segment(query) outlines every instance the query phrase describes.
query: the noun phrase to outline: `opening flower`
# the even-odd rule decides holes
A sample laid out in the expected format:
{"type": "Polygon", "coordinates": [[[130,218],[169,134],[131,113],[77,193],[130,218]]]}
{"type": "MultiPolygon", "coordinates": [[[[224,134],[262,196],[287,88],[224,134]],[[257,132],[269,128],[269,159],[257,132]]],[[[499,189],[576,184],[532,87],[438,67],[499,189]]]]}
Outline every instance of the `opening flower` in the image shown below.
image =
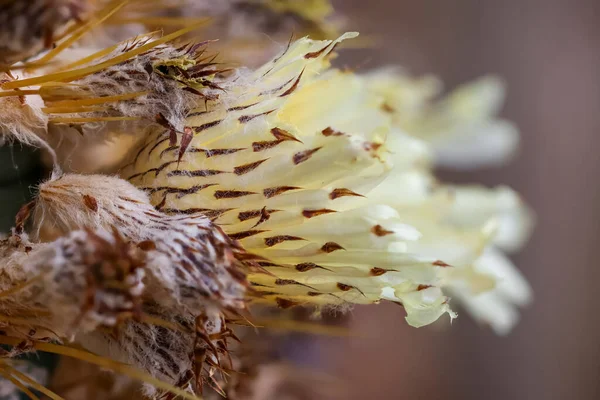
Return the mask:
{"type": "MultiPolygon", "coordinates": [[[[516,128],[496,117],[503,93],[500,81],[488,77],[435,101],[440,85],[431,78],[416,79],[388,69],[364,74],[331,66],[338,45],[358,35],[349,32],[334,40],[293,39],[281,53],[255,70],[223,63],[211,53],[211,42],[181,43],[175,41],[198,28],[197,24],[165,35],[145,34],[98,49],[84,48],[82,58],[63,57],[74,42],[99,25],[121,17],[123,25],[158,22],[118,13],[125,3],[99,1],[89,19],[65,37],[60,45],[26,64],[22,76],[7,71],[1,82],[0,100],[7,110],[0,116],[1,136],[44,147],[54,156],[53,175],[39,186],[36,200],[23,208],[11,235],[1,243],[0,322],[4,324],[0,341],[22,352],[44,350],[67,353],[147,382],[147,394],[160,399],[176,395],[191,398],[208,384],[218,393],[233,393],[226,377],[240,362],[229,350],[238,338],[232,327],[251,324],[248,310],[309,306],[319,310],[390,301],[403,306],[409,325],[422,327],[447,314],[456,318],[455,305],[458,301],[473,317],[501,334],[508,332],[518,319],[518,309],[532,299],[530,287],[504,253],[516,250],[527,240],[532,224],[531,212],[512,189],[442,184],[432,170],[437,164],[463,167],[503,161],[516,149],[516,128]],[[75,350],[66,344],[73,341],[98,355],[75,350]],[[116,144],[93,153],[111,140],[116,144]]],[[[212,10],[218,17],[252,14],[290,16],[318,27],[331,12],[325,2],[252,1],[223,3],[224,11],[212,10]]],[[[176,18],[191,2],[162,2],[151,18],[176,18]]],[[[37,41],[12,59],[21,61],[40,50],[40,37],[37,41]]],[[[54,21],[51,31],[79,20],[75,13],[54,21]]]]}

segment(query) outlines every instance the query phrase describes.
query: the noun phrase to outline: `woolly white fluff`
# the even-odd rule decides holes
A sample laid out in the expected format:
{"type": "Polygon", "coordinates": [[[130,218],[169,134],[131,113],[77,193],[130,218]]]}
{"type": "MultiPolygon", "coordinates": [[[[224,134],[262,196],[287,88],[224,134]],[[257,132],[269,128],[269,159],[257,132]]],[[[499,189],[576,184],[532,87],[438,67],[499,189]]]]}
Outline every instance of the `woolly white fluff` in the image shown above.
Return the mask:
{"type": "Polygon", "coordinates": [[[159,301],[169,307],[171,298],[191,310],[215,300],[223,307],[243,308],[243,285],[229,275],[233,269],[231,253],[233,244],[225,234],[201,214],[170,216],[158,212],[150,205],[146,194],[122,179],[100,175],[82,175],[68,174],[41,184],[35,212],[37,226],[49,225],[62,234],[82,228],[109,230],[116,227],[125,237],[135,242],[152,241],[157,252],[150,260],[148,267],[149,273],[169,292],[159,301]],[[197,268],[183,268],[183,264],[192,265],[197,268]],[[170,268],[163,268],[170,263],[170,268]]]}
{"type": "MultiPolygon", "coordinates": [[[[42,110],[43,102],[39,96],[35,95],[31,96],[26,96],[0,97],[0,141],[13,142],[18,142],[29,145],[38,146],[45,145],[46,127],[48,119],[42,110]]],[[[0,84],[14,80],[7,73],[0,73],[0,84]]]]}
{"type": "MultiPolygon", "coordinates": [[[[24,236],[12,236],[0,243],[3,271],[0,289],[8,289],[18,282],[32,281],[31,285],[0,303],[3,312],[38,307],[50,311],[49,317],[32,320],[31,326],[38,326],[62,339],[73,339],[96,353],[140,366],[154,376],[175,385],[185,386],[196,370],[200,375],[195,377],[200,383],[212,376],[212,368],[194,364],[206,360],[216,365],[222,355],[216,349],[226,348],[227,331],[223,317],[223,311],[238,312],[245,309],[245,274],[232,253],[242,250],[205,217],[197,214],[169,216],[156,211],[149,203],[146,195],[125,181],[115,177],[64,175],[40,185],[34,217],[34,226],[49,224],[62,236],[55,240],[32,243],[24,236]],[[123,315],[145,315],[182,328],[178,330],[130,319],[123,322],[123,315]],[[97,328],[118,326],[116,335],[107,335],[97,328]],[[109,282],[119,279],[119,291],[109,282]],[[116,268],[122,268],[119,273],[111,272],[116,268]]],[[[150,395],[157,395],[153,388],[147,388],[150,395]]]]}

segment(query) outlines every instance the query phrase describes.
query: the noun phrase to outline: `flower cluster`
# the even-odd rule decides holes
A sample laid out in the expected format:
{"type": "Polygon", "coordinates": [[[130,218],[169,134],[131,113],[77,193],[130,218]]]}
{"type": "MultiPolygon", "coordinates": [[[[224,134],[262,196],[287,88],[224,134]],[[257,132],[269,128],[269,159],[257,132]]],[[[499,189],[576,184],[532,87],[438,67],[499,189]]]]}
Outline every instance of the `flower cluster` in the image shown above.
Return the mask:
{"type": "MultiPolygon", "coordinates": [[[[37,14],[9,0],[0,9],[0,20],[18,18],[0,32],[12,44],[0,49],[0,63],[8,65],[0,85],[0,135],[6,139],[44,147],[52,157],[52,177],[40,184],[35,200],[20,211],[12,234],[0,244],[0,342],[22,350],[5,355],[6,360],[20,353],[35,350],[76,352],[71,341],[99,356],[77,350],[81,358],[147,382],[146,394],[156,398],[188,397],[209,385],[215,392],[236,397],[239,379],[225,379],[242,361],[229,352],[237,326],[248,325],[260,310],[306,306],[319,310],[390,301],[403,306],[408,324],[418,327],[432,323],[445,314],[455,318],[454,305],[459,303],[477,320],[490,326],[499,334],[507,333],[519,318],[517,309],[531,301],[530,287],[504,253],[517,250],[527,239],[533,222],[530,211],[510,188],[448,185],[435,179],[434,165],[465,167],[504,162],[515,150],[518,139],[514,125],[496,118],[504,93],[498,78],[487,77],[437,100],[441,86],[433,77],[415,79],[395,69],[359,73],[333,67],[337,45],[358,36],[351,32],[329,40],[300,39],[292,41],[271,60],[256,68],[240,68],[221,58],[235,53],[240,36],[261,50],[259,33],[270,29],[279,36],[289,30],[289,22],[329,35],[330,5],[320,1],[152,1],[132,7],[117,1],[86,2],[69,0],[53,8],[48,0],[35,2],[37,14]],[[163,35],[143,32],[146,26],[179,24],[188,16],[214,18],[209,32],[224,34],[223,54],[217,58],[210,41],[181,42],[205,22],[163,35]],[[45,33],[40,36],[22,32],[23,23],[45,33]],[[52,50],[47,42],[58,41],[52,50]]],[[[29,387],[10,370],[4,374],[29,387]]]]}

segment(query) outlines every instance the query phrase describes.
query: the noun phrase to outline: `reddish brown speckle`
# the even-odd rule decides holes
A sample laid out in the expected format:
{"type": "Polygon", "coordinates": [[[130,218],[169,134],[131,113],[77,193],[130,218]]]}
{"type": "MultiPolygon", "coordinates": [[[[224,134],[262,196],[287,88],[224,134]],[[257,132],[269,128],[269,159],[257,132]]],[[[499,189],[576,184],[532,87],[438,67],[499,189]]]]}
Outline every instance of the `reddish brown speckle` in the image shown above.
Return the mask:
{"type": "Polygon", "coordinates": [[[287,235],[278,235],[280,236],[275,236],[266,238],[265,237],[264,242],[267,247],[271,247],[286,241],[298,241],[305,240],[305,239],[300,237],[287,235]]]}
{"type": "Polygon", "coordinates": [[[252,171],[257,168],[263,163],[268,160],[267,159],[263,159],[258,161],[240,166],[235,167],[234,169],[234,173],[239,176],[247,173],[252,171]]]}
{"type": "Polygon", "coordinates": [[[216,126],[222,122],[222,120],[216,120],[193,128],[193,130],[197,133],[199,133],[205,130],[213,127],[216,126]]]}
{"type": "Polygon", "coordinates": [[[286,141],[293,141],[297,142],[302,143],[302,142],[289,132],[283,129],[275,127],[277,128],[271,128],[271,133],[277,140],[286,141]]]}
{"type": "Polygon", "coordinates": [[[364,196],[354,192],[348,189],[342,188],[336,188],[338,189],[334,189],[329,195],[330,200],[334,200],[341,197],[349,196],[364,197],[364,196]]]}
{"type": "Polygon", "coordinates": [[[271,110],[269,111],[254,115],[248,115],[239,117],[238,120],[241,123],[245,123],[249,122],[254,119],[258,117],[267,115],[271,113],[276,110],[271,110]]]}
{"type": "Polygon", "coordinates": [[[387,113],[394,113],[395,111],[395,110],[392,106],[387,103],[383,103],[381,107],[382,110],[387,113]]]}
{"type": "Polygon", "coordinates": [[[363,144],[363,148],[367,151],[377,151],[382,145],[381,143],[371,142],[366,142],[363,144]]]}
{"type": "Polygon", "coordinates": [[[224,173],[224,171],[214,170],[182,170],[179,169],[172,171],[167,174],[168,177],[178,176],[199,177],[208,177],[218,175],[224,173]]]}
{"type": "Polygon", "coordinates": [[[301,152],[296,153],[293,157],[293,163],[297,165],[308,160],[315,153],[321,149],[321,147],[317,147],[317,148],[312,149],[301,152]]]}
{"type": "Polygon", "coordinates": [[[310,59],[319,57],[319,56],[327,50],[328,47],[329,49],[330,44],[327,44],[326,46],[319,50],[314,52],[306,53],[304,56],[305,59],[310,59]]]}
{"type": "Polygon", "coordinates": [[[304,217],[309,219],[315,217],[322,215],[336,212],[335,210],[327,209],[319,209],[315,210],[303,210],[302,214],[304,217]]]}
{"type": "Polygon", "coordinates": [[[349,291],[354,288],[353,286],[341,283],[337,283],[337,286],[340,290],[345,291],[349,291]]]}
{"type": "Polygon", "coordinates": [[[319,266],[313,263],[309,262],[305,263],[297,264],[295,267],[296,270],[300,272],[306,272],[316,268],[319,268],[319,266]]]}
{"type": "Polygon", "coordinates": [[[375,234],[376,236],[381,237],[391,234],[395,233],[392,231],[387,230],[380,225],[375,225],[371,230],[371,232],[375,234]]]}
{"type": "Polygon", "coordinates": [[[342,246],[334,242],[328,242],[322,246],[321,249],[322,251],[326,253],[330,253],[339,250],[345,250],[342,246]]]}
{"type": "Polygon", "coordinates": [[[440,260],[438,260],[432,263],[435,266],[446,267],[450,267],[450,265],[440,260]]]}
{"type": "Polygon", "coordinates": [[[299,303],[287,299],[281,298],[279,298],[279,297],[275,299],[278,306],[281,308],[285,309],[293,307],[299,305],[299,303]]]}
{"type": "Polygon", "coordinates": [[[284,97],[289,95],[293,93],[297,88],[299,84],[301,79],[304,72],[304,68],[291,87],[278,97],[284,97]]]}
{"type": "Polygon", "coordinates": [[[277,279],[275,282],[275,284],[280,286],[289,285],[299,285],[300,283],[294,280],[288,279],[277,279]]]}
{"type": "Polygon", "coordinates": [[[370,270],[370,274],[373,276],[380,276],[388,272],[388,270],[376,267],[375,267],[370,270]]]}
{"type": "Polygon", "coordinates": [[[266,231],[262,230],[246,230],[248,231],[244,231],[230,234],[229,235],[230,238],[236,240],[240,240],[262,233],[266,231]]]}
{"type": "Polygon", "coordinates": [[[327,129],[322,130],[322,134],[327,137],[334,136],[341,136],[345,135],[341,132],[337,131],[330,127],[326,128],[327,129]]]}
{"type": "Polygon", "coordinates": [[[278,187],[275,187],[264,189],[263,192],[264,197],[269,198],[271,198],[286,192],[288,191],[301,189],[300,187],[290,186],[282,186],[278,187]]]}
{"type": "Polygon", "coordinates": [[[217,199],[226,199],[237,198],[254,194],[256,194],[257,193],[248,191],[226,190],[217,190],[219,191],[215,191],[214,196],[217,199]]]}
{"type": "Polygon", "coordinates": [[[431,285],[426,285],[420,284],[419,286],[418,284],[417,291],[421,291],[426,289],[432,287],[431,285]]]}

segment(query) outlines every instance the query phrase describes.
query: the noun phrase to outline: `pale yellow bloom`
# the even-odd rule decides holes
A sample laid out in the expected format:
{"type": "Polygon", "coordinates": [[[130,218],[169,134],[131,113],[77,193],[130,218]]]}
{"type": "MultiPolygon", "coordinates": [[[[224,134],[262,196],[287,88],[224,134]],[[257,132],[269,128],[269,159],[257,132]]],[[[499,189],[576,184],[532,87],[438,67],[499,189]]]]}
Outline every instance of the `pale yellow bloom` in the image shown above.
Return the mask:
{"type": "MultiPolygon", "coordinates": [[[[144,143],[120,174],[151,193],[152,202],[167,213],[204,211],[231,236],[238,239],[247,250],[265,258],[263,265],[270,274],[252,274],[249,279],[263,296],[256,300],[284,305],[309,304],[338,307],[348,303],[373,303],[385,299],[404,304],[410,325],[421,326],[450,311],[445,291],[461,287],[462,297],[477,318],[495,325],[495,314],[474,310],[480,297],[469,295],[494,288],[497,264],[484,257],[494,241],[513,248],[527,236],[529,220],[520,200],[507,188],[452,187],[439,184],[432,175],[433,151],[429,144],[403,132],[399,114],[389,108],[389,98],[373,83],[376,78],[330,68],[329,60],[336,42],[356,35],[350,33],[333,42],[302,39],[292,44],[283,54],[256,71],[238,74],[222,99],[190,113],[185,124],[195,132],[180,161],[180,146],[171,144],[165,134],[155,133],[144,143]]],[[[525,303],[529,296],[528,286],[523,282],[515,294],[502,299],[505,307],[525,303]]],[[[498,321],[499,332],[506,323],[498,321]]]]}
{"type": "Polygon", "coordinates": [[[395,123],[411,136],[417,137],[427,142],[435,152],[437,164],[453,168],[467,168],[488,165],[499,165],[510,159],[517,150],[519,140],[518,131],[513,124],[497,117],[505,96],[504,83],[498,77],[488,76],[461,86],[442,98],[442,83],[432,76],[413,78],[399,70],[385,69],[368,74],[368,79],[372,88],[386,99],[386,107],[395,114],[395,123]]]}

